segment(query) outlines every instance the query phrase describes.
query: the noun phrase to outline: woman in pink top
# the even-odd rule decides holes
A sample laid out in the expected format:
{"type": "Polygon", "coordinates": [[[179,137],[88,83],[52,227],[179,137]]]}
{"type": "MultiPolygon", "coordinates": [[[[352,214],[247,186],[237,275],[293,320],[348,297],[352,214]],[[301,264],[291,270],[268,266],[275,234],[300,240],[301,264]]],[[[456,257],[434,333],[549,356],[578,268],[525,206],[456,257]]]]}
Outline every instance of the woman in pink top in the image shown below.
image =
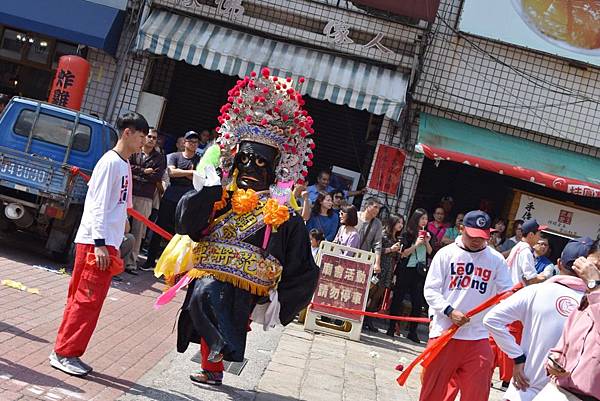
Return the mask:
{"type": "Polygon", "coordinates": [[[442,246],[442,240],[445,234],[448,227],[444,221],[445,217],[445,213],[444,209],[439,205],[435,210],[433,216],[433,221],[431,221],[427,224],[426,229],[431,235],[434,240],[433,245],[435,251],[439,250],[442,246]]]}
{"type": "Polygon", "coordinates": [[[360,236],[356,228],[355,228],[358,223],[357,209],[352,205],[347,205],[340,208],[339,216],[341,225],[333,242],[342,245],[354,248],[360,248],[360,236]]]}
{"type": "Polygon", "coordinates": [[[556,348],[551,351],[546,367],[548,374],[554,377],[555,381],[548,384],[538,395],[535,400],[545,401],[568,400],[596,401],[600,400],[600,241],[596,240],[593,244],[588,258],[579,257],[573,264],[573,268],[577,275],[585,281],[589,291],[582,300],[578,309],[571,313],[566,323],[565,328],[556,348]]]}

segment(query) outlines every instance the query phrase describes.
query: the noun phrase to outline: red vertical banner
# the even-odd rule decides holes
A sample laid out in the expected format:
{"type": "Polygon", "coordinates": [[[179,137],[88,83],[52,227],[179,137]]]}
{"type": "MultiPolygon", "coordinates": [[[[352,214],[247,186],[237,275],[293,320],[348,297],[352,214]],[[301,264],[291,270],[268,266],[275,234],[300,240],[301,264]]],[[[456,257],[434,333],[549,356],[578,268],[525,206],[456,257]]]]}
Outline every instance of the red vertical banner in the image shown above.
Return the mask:
{"type": "Polygon", "coordinates": [[[80,110],[89,75],[90,65],[88,61],[78,56],[70,55],[60,57],[55,77],[53,81],[48,102],[57,105],[69,108],[75,110],[80,110]]]}
{"type": "Polygon", "coordinates": [[[368,186],[369,188],[392,195],[397,193],[402,175],[406,155],[403,150],[391,146],[380,144],[378,147],[375,163],[368,186]]]}

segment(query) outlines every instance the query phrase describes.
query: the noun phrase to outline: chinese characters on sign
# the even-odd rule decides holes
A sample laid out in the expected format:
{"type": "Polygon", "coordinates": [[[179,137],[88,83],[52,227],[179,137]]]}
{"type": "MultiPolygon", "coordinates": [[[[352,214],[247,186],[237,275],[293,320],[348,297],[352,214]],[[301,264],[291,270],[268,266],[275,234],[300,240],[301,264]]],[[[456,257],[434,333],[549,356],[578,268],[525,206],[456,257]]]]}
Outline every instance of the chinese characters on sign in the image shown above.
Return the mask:
{"type": "Polygon", "coordinates": [[[525,209],[525,212],[521,215],[521,219],[526,221],[531,219],[532,217],[532,211],[535,210],[534,202],[532,201],[530,202],[528,202],[524,209],[525,209]]]}
{"type": "Polygon", "coordinates": [[[534,218],[542,225],[547,225],[549,230],[558,233],[571,237],[579,237],[588,236],[592,238],[597,238],[600,233],[600,215],[589,211],[534,197],[522,193],[517,212],[516,217],[525,220],[534,218]]]}
{"type": "Polygon", "coordinates": [[[391,52],[391,50],[383,45],[380,41],[384,38],[383,33],[377,33],[377,34],[373,39],[363,46],[364,49],[369,49],[373,47],[386,54],[391,52]]]}
{"type": "MultiPolygon", "coordinates": [[[[223,16],[229,20],[234,21],[244,14],[245,9],[242,5],[242,0],[215,0],[214,3],[216,6],[216,11],[219,15],[223,16]]],[[[175,5],[181,5],[188,8],[197,7],[201,7],[206,4],[200,0],[176,0],[175,5]]]]}
{"type": "Polygon", "coordinates": [[[573,216],[573,212],[568,211],[564,210],[560,210],[558,221],[561,223],[567,224],[570,225],[572,221],[573,216]]]}
{"type": "Polygon", "coordinates": [[[236,20],[239,17],[243,14],[245,10],[243,6],[241,0],[216,0],[215,2],[217,6],[217,13],[227,18],[232,21],[236,20]]]}
{"type": "Polygon", "coordinates": [[[56,84],[52,96],[51,103],[54,104],[65,107],[68,105],[69,101],[70,93],[68,90],[68,88],[73,86],[74,82],[75,76],[70,70],[59,69],[57,72],[56,84]]]}
{"type": "Polygon", "coordinates": [[[327,38],[330,42],[337,44],[349,44],[354,42],[349,36],[349,27],[346,23],[339,21],[331,20],[333,21],[328,21],[323,31],[323,33],[327,38]]]}
{"type": "Polygon", "coordinates": [[[78,56],[70,55],[60,57],[54,80],[52,84],[48,102],[59,106],[66,107],[75,110],[80,110],[89,75],[90,65],[88,61],[78,56]]]}
{"type": "MultiPolygon", "coordinates": [[[[325,254],[321,259],[321,270],[319,280],[313,301],[315,303],[356,310],[362,310],[367,296],[369,287],[368,278],[371,266],[368,263],[360,262],[325,254]]],[[[357,321],[360,320],[358,316],[335,311],[334,315],[344,318],[357,321]]],[[[315,306],[312,310],[333,313],[325,308],[320,308],[315,306]]]]}
{"type": "Polygon", "coordinates": [[[377,150],[377,154],[371,178],[368,184],[369,188],[392,195],[397,193],[402,175],[406,156],[404,152],[400,149],[386,145],[380,144],[377,150]]]}
{"type": "MultiPolygon", "coordinates": [[[[349,37],[350,31],[350,26],[345,22],[337,20],[329,20],[325,26],[323,33],[329,42],[336,44],[350,44],[355,42],[349,37]]],[[[361,46],[362,50],[367,50],[374,48],[385,54],[391,53],[392,51],[381,43],[384,37],[383,33],[379,32],[376,36],[367,43],[361,46]]]]}

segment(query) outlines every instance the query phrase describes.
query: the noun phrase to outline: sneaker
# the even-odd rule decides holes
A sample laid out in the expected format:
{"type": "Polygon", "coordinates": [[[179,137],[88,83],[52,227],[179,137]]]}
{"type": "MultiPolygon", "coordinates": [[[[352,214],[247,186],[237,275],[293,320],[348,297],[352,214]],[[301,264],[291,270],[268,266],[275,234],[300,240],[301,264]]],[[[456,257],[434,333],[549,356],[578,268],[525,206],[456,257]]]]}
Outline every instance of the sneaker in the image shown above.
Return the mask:
{"type": "Polygon", "coordinates": [[[144,271],[152,271],[154,270],[154,266],[150,265],[141,265],[143,266],[139,267],[139,270],[144,271]]]}
{"type": "Polygon", "coordinates": [[[88,366],[87,369],[81,364],[79,358],[75,357],[65,357],[58,355],[54,351],[50,354],[49,358],[51,366],[66,373],[70,375],[77,376],[85,376],[91,371],[91,367],[88,366]]]}
{"type": "Polygon", "coordinates": [[[191,380],[196,383],[214,385],[221,385],[223,377],[223,372],[216,372],[202,371],[202,372],[191,374],[190,377],[191,380]]]}
{"type": "Polygon", "coordinates": [[[81,367],[89,373],[93,371],[93,368],[89,365],[84,362],[78,357],[76,358],[81,367]]]}

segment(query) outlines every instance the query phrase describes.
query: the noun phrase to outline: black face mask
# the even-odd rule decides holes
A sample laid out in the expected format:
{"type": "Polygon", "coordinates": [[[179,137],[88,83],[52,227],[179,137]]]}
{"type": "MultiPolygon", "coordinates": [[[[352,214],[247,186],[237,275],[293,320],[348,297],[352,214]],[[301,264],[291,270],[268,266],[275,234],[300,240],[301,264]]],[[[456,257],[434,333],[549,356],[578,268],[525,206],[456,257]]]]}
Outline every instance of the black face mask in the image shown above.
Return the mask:
{"type": "Polygon", "coordinates": [[[270,185],[274,183],[275,179],[274,169],[279,160],[279,154],[278,150],[270,146],[254,142],[242,142],[235,158],[234,165],[238,172],[236,183],[237,187],[241,189],[252,189],[255,191],[260,191],[267,190],[270,185]]]}

